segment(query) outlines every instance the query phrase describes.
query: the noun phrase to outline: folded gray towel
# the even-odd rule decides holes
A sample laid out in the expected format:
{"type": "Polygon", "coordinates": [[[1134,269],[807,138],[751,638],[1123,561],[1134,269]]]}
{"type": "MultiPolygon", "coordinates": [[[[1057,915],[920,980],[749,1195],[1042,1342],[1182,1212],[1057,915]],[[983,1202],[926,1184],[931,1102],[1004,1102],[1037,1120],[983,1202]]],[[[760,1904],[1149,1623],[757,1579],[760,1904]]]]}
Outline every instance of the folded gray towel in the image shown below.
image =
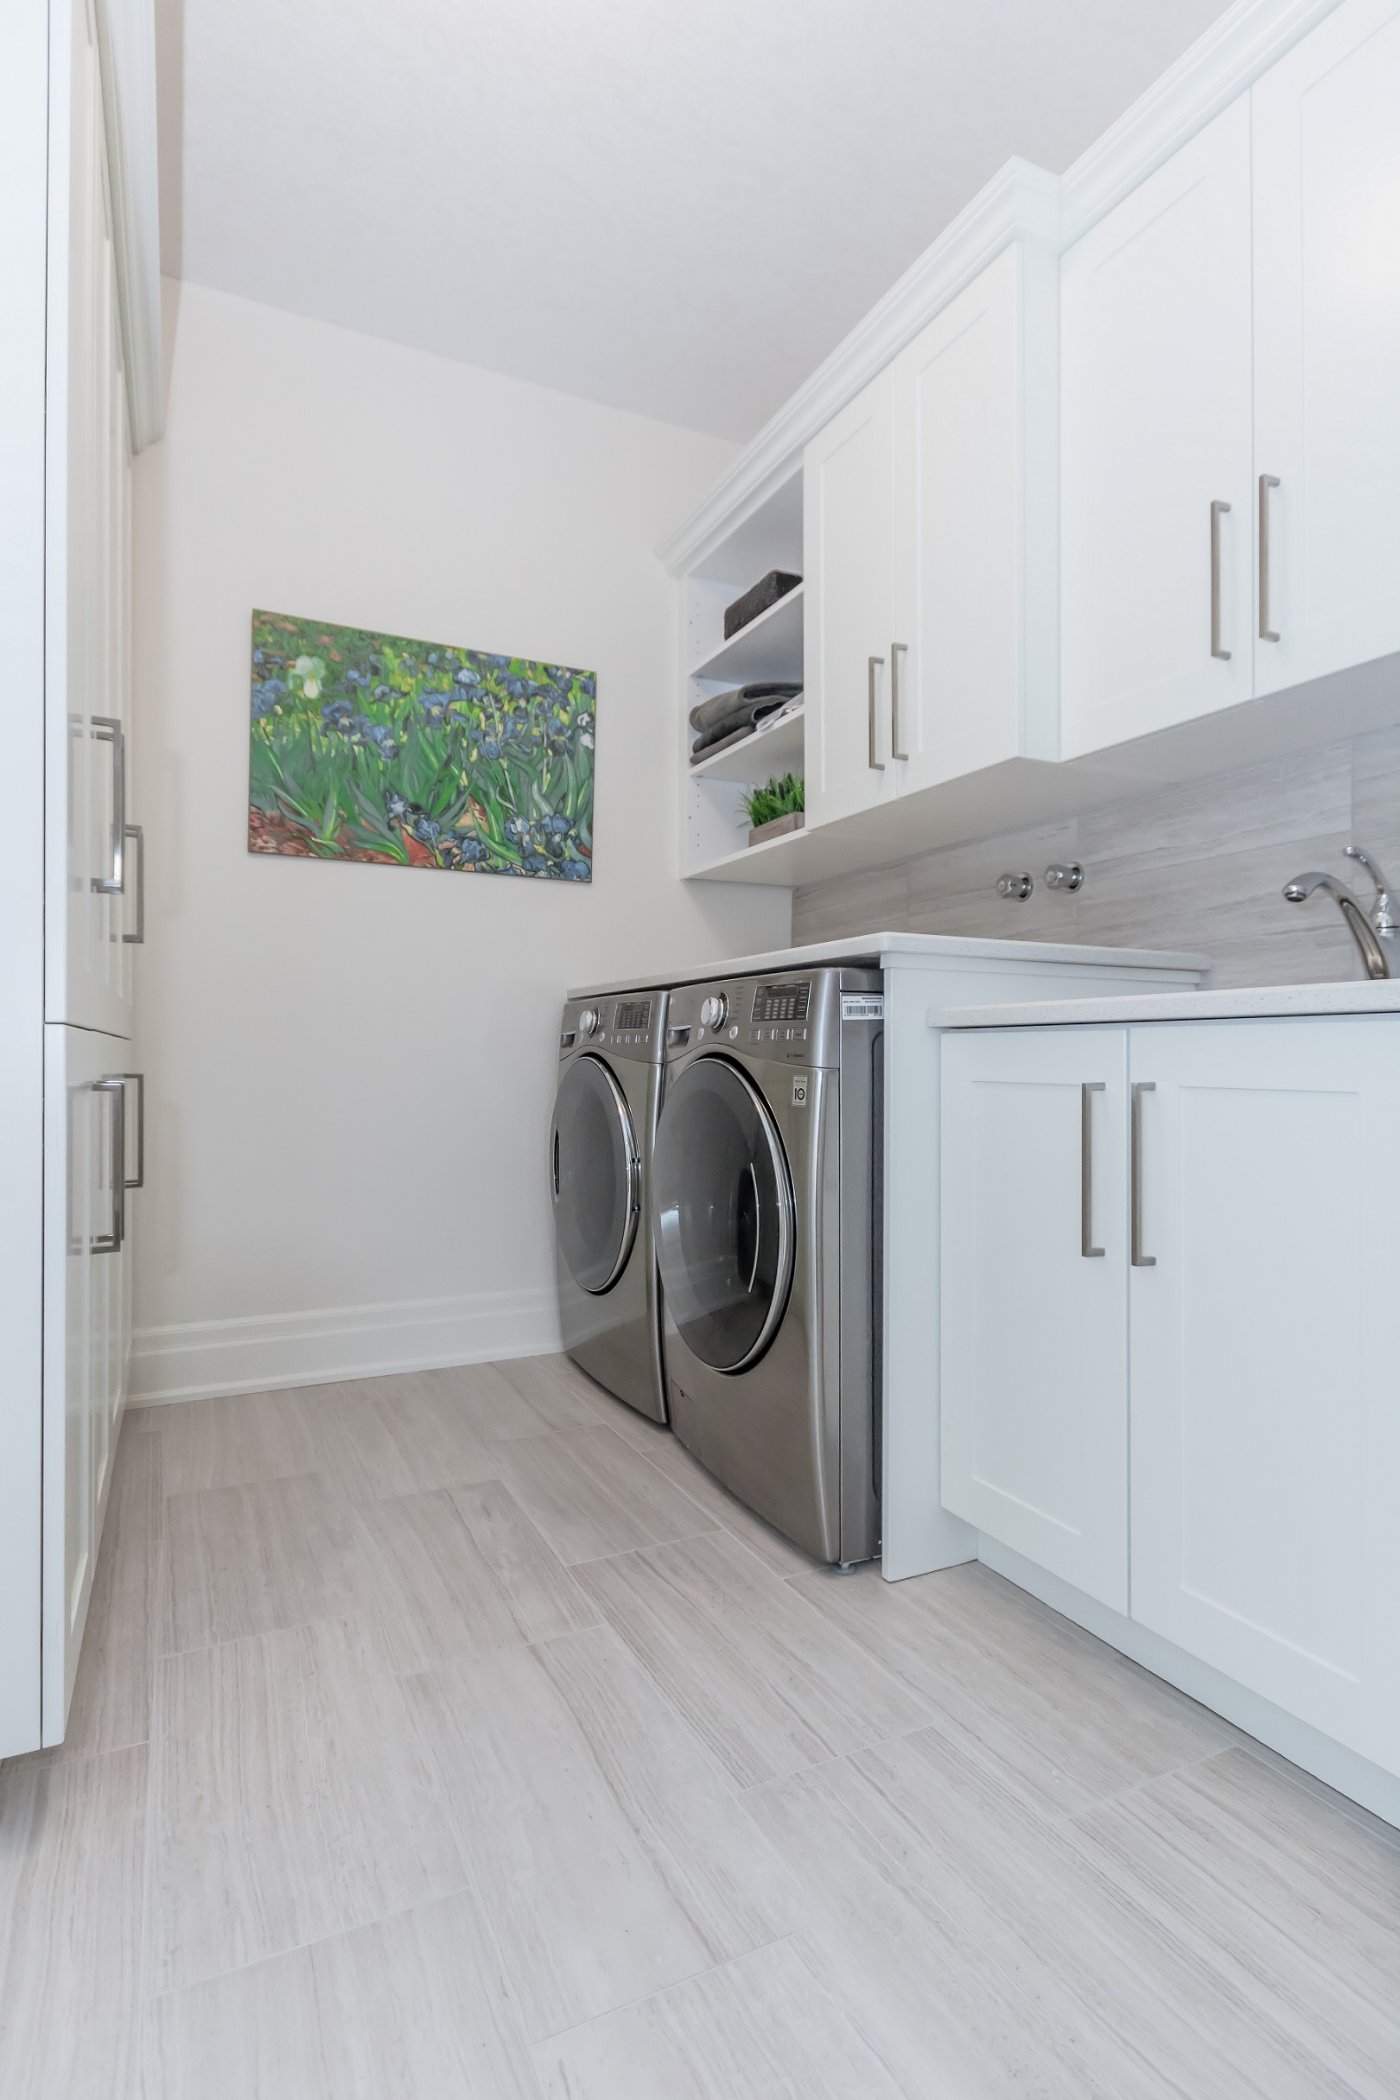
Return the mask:
{"type": "Polygon", "coordinates": [[[769,681],[749,684],[711,697],[692,708],[689,717],[691,726],[700,731],[712,730],[718,723],[756,719],[749,710],[752,704],[760,702],[776,703],[796,697],[803,689],[800,683],[769,681]]]}
{"type": "Polygon", "coordinates": [[[694,764],[728,744],[749,736],[764,721],[777,712],[784,711],[800,693],[800,688],[789,697],[745,702],[738,714],[723,719],[702,730],[691,746],[689,763],[694,764]]]}

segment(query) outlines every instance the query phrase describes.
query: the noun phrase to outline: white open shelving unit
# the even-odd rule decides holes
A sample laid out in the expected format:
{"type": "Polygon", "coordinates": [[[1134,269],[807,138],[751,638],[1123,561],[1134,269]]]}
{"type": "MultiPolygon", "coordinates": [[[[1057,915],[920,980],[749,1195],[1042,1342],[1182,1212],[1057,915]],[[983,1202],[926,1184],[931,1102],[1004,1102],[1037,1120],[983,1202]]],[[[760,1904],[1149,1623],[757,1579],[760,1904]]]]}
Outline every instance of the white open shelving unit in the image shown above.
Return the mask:
{"type": "Polygon", "coordinates": [[[799,463],[786,479],[700,556],[683,580],[685,677],[679,730],[682,783],[682,874],[691,877],[742,863],[748,876],[779,846],[790,849],[768,879],[780,883],[794,879],[786,866],[795,833],[750,849],[741,792],[789,772],[802,776],[805,770],[805,712],[799,704],[780,719],[763,723],[748,737],[691,766],[689,710],[699,702],[731,688],[760,681],[802,682],[804,658],[804,594],[800,584],[727,641],[723,635],[725,608],[772,569],[803,574],[802,472],[799,463]]]}

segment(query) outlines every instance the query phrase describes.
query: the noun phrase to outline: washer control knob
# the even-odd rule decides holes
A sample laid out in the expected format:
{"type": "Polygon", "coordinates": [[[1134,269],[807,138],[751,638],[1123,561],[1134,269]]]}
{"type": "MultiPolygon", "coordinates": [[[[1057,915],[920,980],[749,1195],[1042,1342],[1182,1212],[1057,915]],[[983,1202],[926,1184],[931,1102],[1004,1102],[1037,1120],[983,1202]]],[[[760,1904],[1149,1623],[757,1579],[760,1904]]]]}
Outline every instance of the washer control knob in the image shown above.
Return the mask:
{"type": "Polygon", "coordinates": [[[722,992],[709,995],[703,1000],[700,1011],[700,1019],[703,1026],[715,1029],[722,1027],[728,1015],[728,1003],[726,995],[722,992]]]}
{"type": "Polygon", "coordinates": [[[597,1033],[601,1023],[601,1015],[599,1009],[592,1007],[586,1007],[580,1013],[578,1019],[578,1031],[582,1037],[591,1037],[597,1033]]]}

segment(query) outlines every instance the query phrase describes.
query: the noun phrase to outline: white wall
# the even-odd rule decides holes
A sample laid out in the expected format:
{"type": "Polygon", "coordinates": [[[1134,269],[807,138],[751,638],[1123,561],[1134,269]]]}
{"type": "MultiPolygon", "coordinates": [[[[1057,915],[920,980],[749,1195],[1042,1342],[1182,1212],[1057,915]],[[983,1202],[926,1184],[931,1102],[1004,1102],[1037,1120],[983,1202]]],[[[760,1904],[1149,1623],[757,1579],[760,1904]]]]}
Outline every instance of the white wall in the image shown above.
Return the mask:
{"type": "MultiPolygon", "coordinates": [[[[732,450],[724,443],[186,285],[175,320],[167,437],[137,462],[136,811],[148,834],[148,940],[139,975],[140,1056],[149,1076],[147,1189],[138,1199],[135,1396],[251,1386],[555,1346],[551,1231],[544,1168],[559,1002],[566,983],[782,944],[789,936],[786,894],[677,882],[673,714],[677,640],[671,588],[652,550],[717,476],[732,450]],[[584,666],[599,674],[595,878],[589,887],[255,856],[246,851],[249,611],[255,607],[584,666]]],[[[539,326],[568,327],[542,293],[539,326]]]]}

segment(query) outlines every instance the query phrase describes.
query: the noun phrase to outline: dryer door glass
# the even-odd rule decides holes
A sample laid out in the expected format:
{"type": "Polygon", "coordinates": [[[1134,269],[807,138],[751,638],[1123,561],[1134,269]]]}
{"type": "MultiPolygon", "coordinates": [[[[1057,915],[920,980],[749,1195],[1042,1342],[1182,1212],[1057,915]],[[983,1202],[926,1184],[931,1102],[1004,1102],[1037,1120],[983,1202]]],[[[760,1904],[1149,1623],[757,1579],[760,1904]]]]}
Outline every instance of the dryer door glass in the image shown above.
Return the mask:
{"type": "Polygon", "coordinates": [[[763,1353],[777,1330],[786,1305],[793,1272],[794,1210],[787,1164],[778,1130],[760,1092],[737,1066],[720,1056],[705,1056],[686,1066],[670,1085],[657,1134],[653,1166],[658,1257],[667,1309],[687,1347],[705,1363],[726,1373],[745,1369],[763,1353]]]}
{"type": "Polygon", "coordinates": [[[633,1120],[625,1098],[610,1069],[596,1056],[584,1055],[567,1067],[557,1093],[551,1139],[551,1177],[557,1240],[570,1273],[583,1290],[596,1295],[611,1289],[623,1271],[637,1233],[640,1199],[640,1159],[633,1120]]]}

